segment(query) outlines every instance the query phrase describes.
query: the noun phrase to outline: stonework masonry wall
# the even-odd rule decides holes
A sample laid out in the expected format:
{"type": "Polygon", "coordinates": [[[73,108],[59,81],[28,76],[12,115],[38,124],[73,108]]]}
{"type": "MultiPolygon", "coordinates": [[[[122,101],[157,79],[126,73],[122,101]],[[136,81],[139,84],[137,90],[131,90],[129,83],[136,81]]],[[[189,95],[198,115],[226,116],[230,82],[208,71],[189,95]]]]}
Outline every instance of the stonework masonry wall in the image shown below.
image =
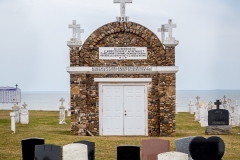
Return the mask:
{"type": "MultiPolygon", "coordinates": [[[[94,78],[152,78],[152,82],[148,91],[148,136],[175,136],[175,120],[176,78],[175,74],[101,74],[97,75],[85,74],[70,74],[71,100],[71,135],[87,135],[88,131],[94,135],[99,135],[99,111],[98,104],[99,98],[98,83],[94,82],[94,78]]],[[[157,36],[148,29],[141,25],[133,22],[112,22],[101,27],[92,33],[87,39],[80,50],[77,48],[70,48],[70,66],[74,67],[75,66],[175,66],[175,49],[171,47],[166,47],[164,48],[157,36]],[[98,59],[98,51],[99,47],[147,47],[148,57],[146,60],[104,60],[98,59]]]]}

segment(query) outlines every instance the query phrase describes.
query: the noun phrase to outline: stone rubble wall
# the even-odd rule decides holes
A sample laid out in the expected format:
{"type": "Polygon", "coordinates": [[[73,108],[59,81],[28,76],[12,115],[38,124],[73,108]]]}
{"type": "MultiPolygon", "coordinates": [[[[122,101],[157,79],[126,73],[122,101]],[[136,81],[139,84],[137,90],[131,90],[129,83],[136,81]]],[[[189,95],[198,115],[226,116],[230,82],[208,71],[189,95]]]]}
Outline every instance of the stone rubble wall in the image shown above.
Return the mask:
{"type": "MultiPolygon", "coordinates": [[[[70,74],[71,100],[71,135],[87,135],[86,129],[94,135],[99,135],[99,112],[98,103],[99,99],[98,95],[98,83],[94,82],[94,78],[152,78],[152,82],[148,90],[148,136],[175,136],[175,120],[176,78],[175,74],[115,74],[103,74],[99,75],[81,74],[70,74]]],[[[112,22],[101,27],[92,33],[86,40],[81,49],[75,48],[70,48],[70,66],[175,66],[175,49],[170,47],[164,48],[157,36],[147,28],[139,24],[132,22],[112,22]],[[98,53],[99,47],[147,47],[148,55],[148,59],[144,60],[102,60],[98,59],[98,53]]]]}

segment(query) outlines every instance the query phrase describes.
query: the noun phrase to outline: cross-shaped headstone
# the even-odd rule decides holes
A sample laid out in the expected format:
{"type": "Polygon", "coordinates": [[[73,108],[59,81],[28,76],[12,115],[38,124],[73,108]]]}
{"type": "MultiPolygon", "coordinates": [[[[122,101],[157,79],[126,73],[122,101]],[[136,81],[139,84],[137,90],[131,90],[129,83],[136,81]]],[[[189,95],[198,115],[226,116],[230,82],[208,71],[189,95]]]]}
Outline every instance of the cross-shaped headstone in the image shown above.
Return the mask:
{"type": "Polygon", "coordinates": [[[18,87],[17,83],[16,86],[15,84],[16,88],[18,87]]]}
{"type": "Polygon", "coordinates": [[[219,105],[223,104],[218,100],[215,102],[214,103],[217,107],[217,109],[219,109],[219,105]]]}
{"type": "Polygon", "coordinates": [[[62,107],[63,105],[63,101],[64,103],[65,99],[63,99],[63,96],[60,100],[61,104],[62,107]]]}
{"type": "Polygon", "coordinates": [[[169,37],[171,40],[172,36],[172,28],[176,28],[178,26],[176,24],[172,24],[172,20],[170,19],[169,18],[169,23],[164,25],[165,29],[167,29],[169,34],[169,37]]]}
{"type": "Polygon", "coordinates": [[[114,3],[120,3],[120,15],[123,17],[125,17],[125,10],[126,6],[125,8],[125,3],[132,3],[132,0],[114,0],[114,3]]]}
{"type": "Polygon", "coordinates": [[[22,105],[25,109],[27,105],[25,102],[24,102],[24,104],[22,105]]]}
{"type": "Polygon", "coordinates": [[[77,35],[77,39],[80,41],[81,40],[80,33],[84,33],[84,29],[81,29],[80,24],[76,24],[76,20],[73,20],[73,24],[69,24],[69,28],[72,28],[73,29],[73,33],[72,34],[73,38],[76,38],[76,33],[77,35]]]}
{"type": "Polygon", "coordinates": [[[165,32],[168,32],[168,28],[167,30],[163,24],[161,27],[162,28],[158,28],[158,32],[162,32],[161,33],[162,38],[161,36],[162,39],[162,43],[164,41],[165,37],[165,32]]]}

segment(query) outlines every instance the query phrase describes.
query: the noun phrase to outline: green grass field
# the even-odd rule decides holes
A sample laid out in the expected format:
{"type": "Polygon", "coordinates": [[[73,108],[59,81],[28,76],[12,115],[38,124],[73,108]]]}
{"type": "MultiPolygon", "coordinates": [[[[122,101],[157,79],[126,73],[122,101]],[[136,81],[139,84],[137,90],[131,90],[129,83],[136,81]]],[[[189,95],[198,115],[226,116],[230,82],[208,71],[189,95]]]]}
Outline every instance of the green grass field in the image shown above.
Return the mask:
{"type": "MultiPolygon", "coordinates": [[[[55,111],[30,111],[30,120],[29,124],[25,125],[21,124],[16,124],[16,134],[11,134],[10,110],[0,110],[0,160],[22,160],[21,145],[21,140],[27,138],[31,137],[35,137],[44,138],[46,144],[53,144],[62,146],[71,143],[75,141],[84,140],[88,140],[94,142],[96,146],[95,151],[95,160],[116,160],[116,147],[123,144],[136,145],[141,146],[141,141],[144,139],[148,139],[152,137],[102,137],[78,136],[74,136],[70,135],[70,117],[66,117],[67,125],[59,125],[58,122],[59,116],[59,112],[55,111]]],[[[205,135],[205,128],[200,127],[199,122],[193,122],[194,116],[187,113],[180,113],[176,115],[176,137],[153,137],[157,138],[170,140],[171,151],[175,151],[175,147],[174,140],[178,138],[189,136],[197,136],[210,137],[207,135],[205,135]]],[[[225,144],[225,152],[224,156],[222,160],[240,160],[240,135],[237,133],[240,132],[240,127],[233,127],[233,135],[222,135],[220,136],[223,140],[225,144]]]]}

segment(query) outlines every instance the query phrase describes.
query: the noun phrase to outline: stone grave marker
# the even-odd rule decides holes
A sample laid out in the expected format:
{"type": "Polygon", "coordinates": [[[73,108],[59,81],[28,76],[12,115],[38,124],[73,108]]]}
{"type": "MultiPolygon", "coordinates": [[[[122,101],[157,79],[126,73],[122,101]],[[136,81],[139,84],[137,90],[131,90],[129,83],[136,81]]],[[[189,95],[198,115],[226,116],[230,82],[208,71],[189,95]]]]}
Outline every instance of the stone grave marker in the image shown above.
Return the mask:
{"type": "Polygon", "coordinates": [[[139,146],[129,145],[120,145],[122,146],[117,146],[117,160],[140,160],[140,148],[139,146]]]}
{"type": "Polygon", "coordinates": [[[43,145],[35,145],[35,160],[62,160],[62,150],[61,146],[54,145],[50,144],[47,144],[43,145]]]}
{"type": "Polygon", "coordinates": [[[191,100],[190,102],[189,107],[189,112],[190,114],[194,114],[194,103],[193,105],[191,100]]]}
{"type": "Polygon", "coordinates": [[[148,139],[146,140],[142,140],[142,160],[157,160],[157,155],[164,152],[169,152],[170,150],[170,142],[169,140],[153,139],[148,139]]]}
{"type": "Polygon", "coordinates": [[[189,145],[193,138],[195,138],[195,136],[189,136],[191,137],[186,137],[180,138],[175,140],[176,151],[179,152],[185,153],[189,155],[188,156],[189,160],[190,160],[192,159],[189,151],[189,145]]]}
{"type": "Polygon", "coordinates": [[[16,113],[14,112],[10,112],[11,122],[11,130],[12,134],[15,133],[16,127],[15,126],[15,122],[16,124],[15,119],[16,113]]]}
{"type": "Polygon", "coordinates": [[[221,102],[218,100],[214,103],[217,107],[217,109],[209,110],[208,113],[208,126],[206,128],[205,133],[208,134],[215,134],[213,135],[220,134],[231,134],[232,132],[232,128],[233,127],[229,126],[229,111],[224,109],[219,109],[219,105],[221,105],[221,102]]]}
{"type": "Polygon", "coordinates": [[[24,102],[25,103],[21,106],[23,106],[20,110],[20,123],[23,124],[28,124],[29,122],[29,113],[27,107],[26,109],[27,104],[24,102]]]}
{"type": "Polygon", "coordinates": [[[18,106],[16,105],[18,104],[14,104],[14,107],[13,105],[12,109],[15,113],[15,122],[18,123],[19,123],[19,111],[20,107],[18,106]]]}
{"type": "Polygon", "coordinates": [[[63,102],[66,100],[62,98],[60,99],[61,105],[59,108],[59,124],[66,124],[65,119],[65,107],[63,106],[63,102]]]}
{"type": "Polygon", "coordinates": [[[44,138],[30,138],[26,139],[22,139],[21,143],[22,145],[22,160],[34,160],[35,150],[35,145],[41,145],[45,143],[44,140],[44,138]]]}
{"type": "Polygon", "coordinates": [[[188,160],[188,155],[184,153],[178,152],[166,152],[164,153],[158,154],[158,160],[188,160]]]}
{"type": "Polygon", "coordinates": [[[87,160],[88,158],[88,154],[87,145],[79,143],[74,143],[72,144],[68,144],[63,146],[63,160],[87,160]]]}
{"type": "Polygon", "coordinates": [[[214,136],[210,137],[207,139],[206,139],[203,137],[197,136],[190,142],[189,149],[192,159],[197,160],[221,160],[222,156],[223,157],[225,149],[225,145],[223,141],[220,137],[214,136]]]}
{"type": "Polygon", "coordinates": [[[94,160],[95,158],[95,143],[93,142],[82,140],[83,141],[78,141],[73,143],[79,143],[87,145],[88,155],[88,160],[94,160]]]}

